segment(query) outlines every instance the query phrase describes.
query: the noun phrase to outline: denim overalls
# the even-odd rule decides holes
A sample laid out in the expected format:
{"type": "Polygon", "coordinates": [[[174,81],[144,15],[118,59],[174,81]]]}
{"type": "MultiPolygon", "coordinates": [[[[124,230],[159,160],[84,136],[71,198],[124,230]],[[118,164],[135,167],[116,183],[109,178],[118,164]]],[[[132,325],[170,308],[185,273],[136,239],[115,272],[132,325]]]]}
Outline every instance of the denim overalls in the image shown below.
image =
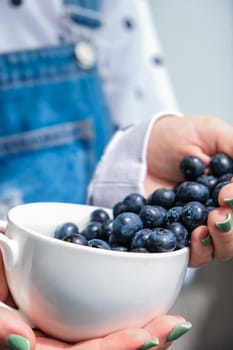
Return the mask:
{"type": "MultiPolygon", "coordinates": [[[[85,41],[77,35],[76,39],[69,43],[64,43],[58,46],[29,51],[16,52],[0,55],[0,116],[1,120],[0,133],[0,217],[5,206],[8,208],[21,202],[46,201],[63,201],[84,203],[86,198],[86,190],[96,164],[113,132],[114,128],[103,96],[101,79],[98,75],[98,68],[92,54],[88,54],[89,43],[85,46],[85,41]]],[[[86,26],[91,30],[97,30],[101,23],[98,16],[89,16],[89,13],[100,14],[99,1],[91,0],[65,0],[64,7],[71,5],[70,18],[73,28],[77,29],[77,25],[86,26]]]]}

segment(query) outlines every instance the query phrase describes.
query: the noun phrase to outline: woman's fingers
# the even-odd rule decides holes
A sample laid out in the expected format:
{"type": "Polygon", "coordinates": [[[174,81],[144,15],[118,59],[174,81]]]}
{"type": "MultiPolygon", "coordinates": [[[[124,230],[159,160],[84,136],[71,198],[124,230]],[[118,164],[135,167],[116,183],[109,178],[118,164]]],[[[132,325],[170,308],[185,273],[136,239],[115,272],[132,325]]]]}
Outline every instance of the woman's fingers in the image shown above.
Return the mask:
{"type": "Polygon", "coordinates": [[[8,288],[5,273],[3,261],[3,259],[0,251],[0,300],[6,300],[8,293],[8,288]]]}
{"type": "Polygon", "coordinates": [[[13,311],[8,310],[0,306],[0,348],[2,349],[6,348],[7,349],[16,349],[29,350],[35,349],[35,337],[33,332],[29,326],[13,311]]]}
{"type": "Polygon", "coordinates": [[[209,232],[211,237],[213,249],[213,258],[222,261],[232,258],[233,254],[233,229],[232,210],[226,208],[220,207],[209,213],[208,222],[209,232]]]}
{"type": "Polygon", "coordinates": [[[85,341],[74,345],[70,345],[54,340],[47,338],[37,338],[37,343],[36,350],[56,350],[60,349],[79,350],[144,350],[155,347],[159,350],[166,350],[171,344],[171,343],[183,335],[189,330],[191,329],[191,324],[180,316],[172,315],[161,315],[163,316],[158,316],[147,324],[144,328],[133,328],[127,329],[113,333],[101,338],[85,341]]]}
{"type": "Polygon", "coordinates": [[[196,267],[208,263],[212,258],[222,261],[232,258],[233,254],[233,183],[224,186],[219,193],[218,197],[219,207],[215,209],[208,214],[208,219],[207,226],[201,226],[195,229],[192,233],[191,239],[190,262],[190,267],[196,267]]]}
{"type": "Polygon", "coordinates": [[[190,255],[189,266],[192,267],[198,267],[203,265],[211,261],[213,257],[213,253],[214,249],[211,238],[209,234],[209,230],[207,226],[200,226],[193,230],[191,237],[190,248],[190,255]]]}
{"type": "Polygon", "coordinates": [[[159,350],[167,349],[171,343],[182,336],[190,330],[192,326],[190,322],[188,322],[182,317],[178,315],[163,315],[157,317],[151,321],[146,325],[144,329],[148,331],[151,335],[156,337],[159,341],[159,345],[155,348],[159,350]]]}

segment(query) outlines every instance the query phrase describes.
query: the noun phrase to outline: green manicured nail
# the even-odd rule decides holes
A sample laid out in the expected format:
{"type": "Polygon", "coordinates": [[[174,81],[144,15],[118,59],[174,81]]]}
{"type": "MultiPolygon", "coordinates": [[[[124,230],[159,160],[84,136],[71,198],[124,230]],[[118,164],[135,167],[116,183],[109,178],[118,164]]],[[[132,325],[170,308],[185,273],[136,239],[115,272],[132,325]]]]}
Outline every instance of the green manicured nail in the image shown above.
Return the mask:
{"type": "Polygon", "coordinates": [[[150,341],[141,346],[138,350],[146,350],[158,345],[159,344],[159,340],[155,337],[153,336],[150,341]]]}
{"type": "Polygon", "coordinates": [[[187,332],[192,328],[192,324],[190,322],[186,322],[178,325],[171,331],[167,338],[168,343],[169,342],[173,341],[177,339],[183,335],[187,332]]]}
{"type": "Polygon", "coordinates": [[[8,346],[10,350],[29,350],[30,348],[30,343],[28,339],[22,336],[16,335],[17,334],[13,334],[9,336],[8,341],[8,346]]]}
{"type": "Polygon", "coordinates": [[[202,244],[203,246],[207,246],[210,245],[212,240],[210,235],[209,235],[204,239],[202,240],[202,244]]]}
{"type": "Polygon", "coordinates": [[[233,198],[227,198],[223,200],[225,201],[224,202],[228,207],[233,208],[233,198]]]}
{"type": "Polygon", "coordinates": [[[219,231],[223,233],[228,232],[232,229],[233,225],[233,221],[231,213],[229,213],[228,212],[227,217],[223,222],[218,222],[216,223],[216,227],[217,227],[219,231]]]}

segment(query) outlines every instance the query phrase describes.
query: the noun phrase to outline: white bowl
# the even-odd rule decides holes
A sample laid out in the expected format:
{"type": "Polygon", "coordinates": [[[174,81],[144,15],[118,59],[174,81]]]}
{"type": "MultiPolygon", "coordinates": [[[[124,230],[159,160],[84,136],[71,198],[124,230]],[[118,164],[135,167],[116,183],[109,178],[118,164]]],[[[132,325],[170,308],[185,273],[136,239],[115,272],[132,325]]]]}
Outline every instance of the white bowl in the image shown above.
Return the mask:
{"type": "Polygon", "coordinates": [[[173,305],[181,289],[187,268],[189,256],[189,248],[184,248],[173,252],[163,253],[138,253],[114,251],[88,247],[69,243],[53,238],[54,231],[57,226],[68,221],[76,223],[80,228],[84,227],[89,220],[90,214],[96,208],[92,206],[62,203],[31,203],[17,206],[9,211],[8,218],[8,226],[6,236],[0,233],[0,244],[3,254],[7,277],[9,286],[17,305],[23,314],[37,327],[52,336],[72,342],[94,337],[98,337],[126,327],[141,327],[158,314],[166,313],[173,305]]]}

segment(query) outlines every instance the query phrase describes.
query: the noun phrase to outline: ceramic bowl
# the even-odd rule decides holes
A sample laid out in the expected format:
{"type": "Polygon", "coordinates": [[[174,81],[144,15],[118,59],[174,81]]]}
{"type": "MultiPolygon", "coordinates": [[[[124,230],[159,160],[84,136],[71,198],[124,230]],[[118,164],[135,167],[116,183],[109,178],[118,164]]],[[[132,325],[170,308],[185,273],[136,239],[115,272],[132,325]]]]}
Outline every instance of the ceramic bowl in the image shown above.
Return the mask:
{"type": "Polygon", "coordinates": [[[53,238],[54,232],[57,226],[68,221],[75,222],[81,230],[88,222],[92,211],[97,208],[92,206],[63,203],[33,203],[16,206],[9,211],[6,235],[0,233],[0,245],[3,255],[7,278],[11,292],[21,313],[36,327],[52,336],[71,342],[101,336],[128,327],[140,327],[144,325],[155,316],[167,312],[175,302],[182,287],[189,259],[189,248],[184,248],[173,252],[163,253],[148,253],[122,252],[95,248],[69,243],[53,238]]]}

